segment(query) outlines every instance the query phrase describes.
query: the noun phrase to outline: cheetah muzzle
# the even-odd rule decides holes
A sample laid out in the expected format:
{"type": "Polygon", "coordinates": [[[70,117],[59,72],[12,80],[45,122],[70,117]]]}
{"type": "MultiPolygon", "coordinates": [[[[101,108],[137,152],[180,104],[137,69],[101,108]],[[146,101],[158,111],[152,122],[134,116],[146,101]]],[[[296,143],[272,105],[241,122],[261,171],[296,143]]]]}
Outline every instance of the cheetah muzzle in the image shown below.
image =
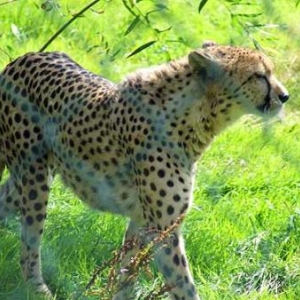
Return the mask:
{"type": "MultiPolygon", "coordinates": [[[[277,115],[288,98],[288,92],[273,74],[273,65],[267,56],[255,50],[236,47],[220,46],[208,41],[202,49],[190,52],[187,57],[159,66],[135,72],[119,84],[115,84],[84,69],[63,53],[29,53],[10,63],[0,75],[0,169],[2,174],[5,165],[11,174],[0,190],[0,218],[5,219],[9,213],[20,212],[22,235],[21,267],[24,276],[40,293],[51,294],[42,276],[41,267],[40,245],[43,232],[51,181],[55,174],[60,174],[63,181],[84,201],[93,208],[123,215],[130,219],[123,243],[134,238],[139,242],[122,257],[122,270],[126,270],[132,258],[147,240],[139,233],[140,229],[154,228],[156,233],[166,229],[180,217],[184,217],[191,206],[196,162],[216,135],[245,114],[254,114],[266,117],[277,115]]],[[[171,299],[200,299],[188,266],[181,229],[177,228],[164,242],[165,246],[155,253],[155,263],[165,278],[166,284],[172,288],[169,292],[171,299]]],[[[120,272],[120,288],[113,300],[133,299],[134,278],[123,285],[124,275],[120,272]]]]}

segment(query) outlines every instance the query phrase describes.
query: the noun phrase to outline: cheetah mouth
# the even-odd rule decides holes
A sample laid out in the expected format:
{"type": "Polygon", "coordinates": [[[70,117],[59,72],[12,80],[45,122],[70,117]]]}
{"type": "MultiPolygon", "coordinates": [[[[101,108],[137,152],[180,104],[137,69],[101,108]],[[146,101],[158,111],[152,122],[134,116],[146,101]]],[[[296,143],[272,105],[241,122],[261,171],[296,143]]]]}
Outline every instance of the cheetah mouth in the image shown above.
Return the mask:
{"type": "Polygon", "coordinates": [[[257,106],[257,110],[262,113],[265,114],[269,112],[271,108],[271,106],[270,102],[266,102],[262,104],[257,106]]]}
{"type": "Polygon", "coordinates": [[[258,111],[264,115],[274,115],[278,114],[281,109],[282,105],[281,102],[277,101],[275,100],[277,99],[272,98],[271,93],[271,85],[269,81],[268,81],[266,77],[263,77],[263,78],[266,82],[268,90],[263,103],[257,106],[258,111]]]}
{"type": "Polygon", "coordinates": [[[259,112],[264,115],[268,114],[271,115],[275,115],[279,113],[282,107],[282,104],[279,102],[272,101],[268,100],[269,101],[265,101],[263,104],[259,105],[256,107],[259,112]]]}

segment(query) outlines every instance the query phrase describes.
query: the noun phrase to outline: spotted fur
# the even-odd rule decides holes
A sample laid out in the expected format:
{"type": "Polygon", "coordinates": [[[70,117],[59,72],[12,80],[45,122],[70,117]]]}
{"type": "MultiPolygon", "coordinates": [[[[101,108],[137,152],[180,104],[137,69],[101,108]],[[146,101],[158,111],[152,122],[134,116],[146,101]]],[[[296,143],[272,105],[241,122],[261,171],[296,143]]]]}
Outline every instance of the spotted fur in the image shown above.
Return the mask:
{"type": "MultiPolygon", "coordinates": [[[[41,274],[40,244],[43,231],[50,186],[54,174],[60,174],[64,182],[84,201],[94,208],[126,216],[130,221],[124,241],[135,237],[141,240],[139,245],[143,244],[141,235],[137,234],[141,228],[155,228],[160,231],[173,224],[180,215],[186,215],[191,205],[195,168],[195,163],[217,134],[245,114],[255,114],[266,117],[276,115],[288,97],[288,92],[273,74],[273,65],[265,55],[254,50],[225,46],[218,46],[210,42],[201,49],[190,52],[187,57],[157,67],[136,71],[119,84],[115,84],[84,69],[63,53],[29,53],[10,63],[0,76],[0,170],[7,166],[10,176],[0,189],[0,218],[4,219],[8,214],[21,211],[22,242],[21,265],[25,279],[30,281],[37,291],[51,295],[41,274]]],[[[155,260],[167,283],[171,287],[170,298],[177,300],[199,299],[188,265],[181,230],[177,229],[170,240],[165,241],[169,245],[156,253],[155,260]]],[[[121,288],[113,299],[117,300],[132,299],[133,282],[121,288]]],[[[127,266],[130,259],[138,249],[138,245],[123,257],[123,268],[127,266]]]]}

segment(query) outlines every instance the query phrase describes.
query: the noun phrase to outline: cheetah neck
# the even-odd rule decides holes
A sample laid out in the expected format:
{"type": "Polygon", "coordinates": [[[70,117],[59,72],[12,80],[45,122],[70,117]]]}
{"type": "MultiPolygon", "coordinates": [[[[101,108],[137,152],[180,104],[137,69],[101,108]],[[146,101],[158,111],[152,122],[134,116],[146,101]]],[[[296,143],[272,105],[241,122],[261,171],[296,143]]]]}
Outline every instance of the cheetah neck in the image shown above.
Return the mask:
{"type": "Polygon", "coordinates": [[[204,151],[211,143],[215,137],[241,117],[240,110],[236,108],[236,103],[223,99],[222,94],[218,93],[211,95],[209,91],[206,92],[205,98],[192,108],[189,110],[189,114],[185,118],[192,121],[183,128],[181,129],[184,133],[184,140],[191,155],[196,161],[204,151]]]}
{"type": "Polygon", "coordinates": [[[183,110],[204,96],[205,92],[204,86],[200,88],[198,84],[195,84],[193,77],[196,76],[188,63],[187,58],[184,58],[179,60],[162,65],[150,68],[142,69],[129,76],[121,85],[121,90],[126,93],[129,92],[130,95],[137,94],[140,101],[142,101],[144,105],[155,105],[165,111],[168,112],[175,109],[183,109],[183,110]]]}
{"type": "Polygon", "coordinates": [[[139,112],[155,120],[156,130],[162,136],[164,131],[165,135],[162,139],[170,140],[184,147],[186,152],[192,161],[196,161],[219,133],[227,127],[240,116],[234,115],[234,106],[230,101],[226,101],[219,87],[206,86],[204,83],[199,81],[199,76],[193,72],[186,58],[166,65],[139,71],[131,76],[121,85],[121,97],[137,106],[141,105],[139,112]]]}

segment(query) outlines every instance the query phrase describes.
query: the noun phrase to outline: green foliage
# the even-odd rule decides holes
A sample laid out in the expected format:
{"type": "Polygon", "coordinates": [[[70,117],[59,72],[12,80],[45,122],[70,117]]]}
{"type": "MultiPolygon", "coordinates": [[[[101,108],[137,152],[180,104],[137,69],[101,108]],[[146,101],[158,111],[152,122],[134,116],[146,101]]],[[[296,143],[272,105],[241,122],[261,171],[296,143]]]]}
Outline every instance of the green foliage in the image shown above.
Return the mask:
{"type": "Polygon", "coordinates": [[[202,0],[199,5],[198,10],[199,14],[203,8],[208,1],[209,0],[202,0]]]}
{"type": "MultiPolygon", "coordinates": [[[[72,17],[72,19],[71,19],[55,33],[55,35],[50,38],[50,40],[38,51],[42,52],[46,49],[57,36],[62,32],[73,22],[79,17],[86,11],[100,1],[98,0],[96,0],[94,1],[85,7],[79,12],[72,17]]],[[[51,2],[53,1],[49,1],[44,3],[44,7],[42,4],[42,7],[46,10],[58,9],[59,8],[58,4],[51,2]]]]}
{"type": "MultiPolygon", "coordinates": [[[[260,47],[274,59],[278,76],[287,86],[291,94],[285,118],[272,124],[262,124],[255,119],[246,118],[220,136],[199,162],[195,190],[195,203],[183,226],[185,235],[188,255],[198,288],[204,299],[272,299],[289,300],[300,299],[300,207],[299,203],[300,185],[300,150],[299,99],[298,94],[300,62],[299,57],[300,39],[294,38],[300,35],[299,22],[299,1],[264,0],[174,1],[100,1],[81,16],[76,15],[92,1],[19,0],[0,3],[0,64],[2,69],[10,60],[29,51],[37,51],[61,28],[75,16],[75,21],[56,37],[47,49],[66,52],[83,66],[110,79],[117,81],[133,70],[182,56],[208,39],[227,44],[260,47]]],[[[89,210],[66,188],[56,179],[51,195],[48,217],[42,248],[44,273],[47,281],[57,294],[57,299],[99,299],[99,291],[105,289],[108,283],[109,268],[102,271],[96,279],[95,283],[87,292],[85,288],[97,267],[102,266],[112,258],[112,252],[120,247],[126,221],[118,217],[89,210]]],[[[18,220],[13,217],[6,227],[0,227],[0,299],[39,299],[27,291],[21,277],[19,262],[20,235],[18,220]]],[[[141,275],[137,295],[147,295],[162,282],[153,269],[155,275],[153,280],[141,275]]]]}

